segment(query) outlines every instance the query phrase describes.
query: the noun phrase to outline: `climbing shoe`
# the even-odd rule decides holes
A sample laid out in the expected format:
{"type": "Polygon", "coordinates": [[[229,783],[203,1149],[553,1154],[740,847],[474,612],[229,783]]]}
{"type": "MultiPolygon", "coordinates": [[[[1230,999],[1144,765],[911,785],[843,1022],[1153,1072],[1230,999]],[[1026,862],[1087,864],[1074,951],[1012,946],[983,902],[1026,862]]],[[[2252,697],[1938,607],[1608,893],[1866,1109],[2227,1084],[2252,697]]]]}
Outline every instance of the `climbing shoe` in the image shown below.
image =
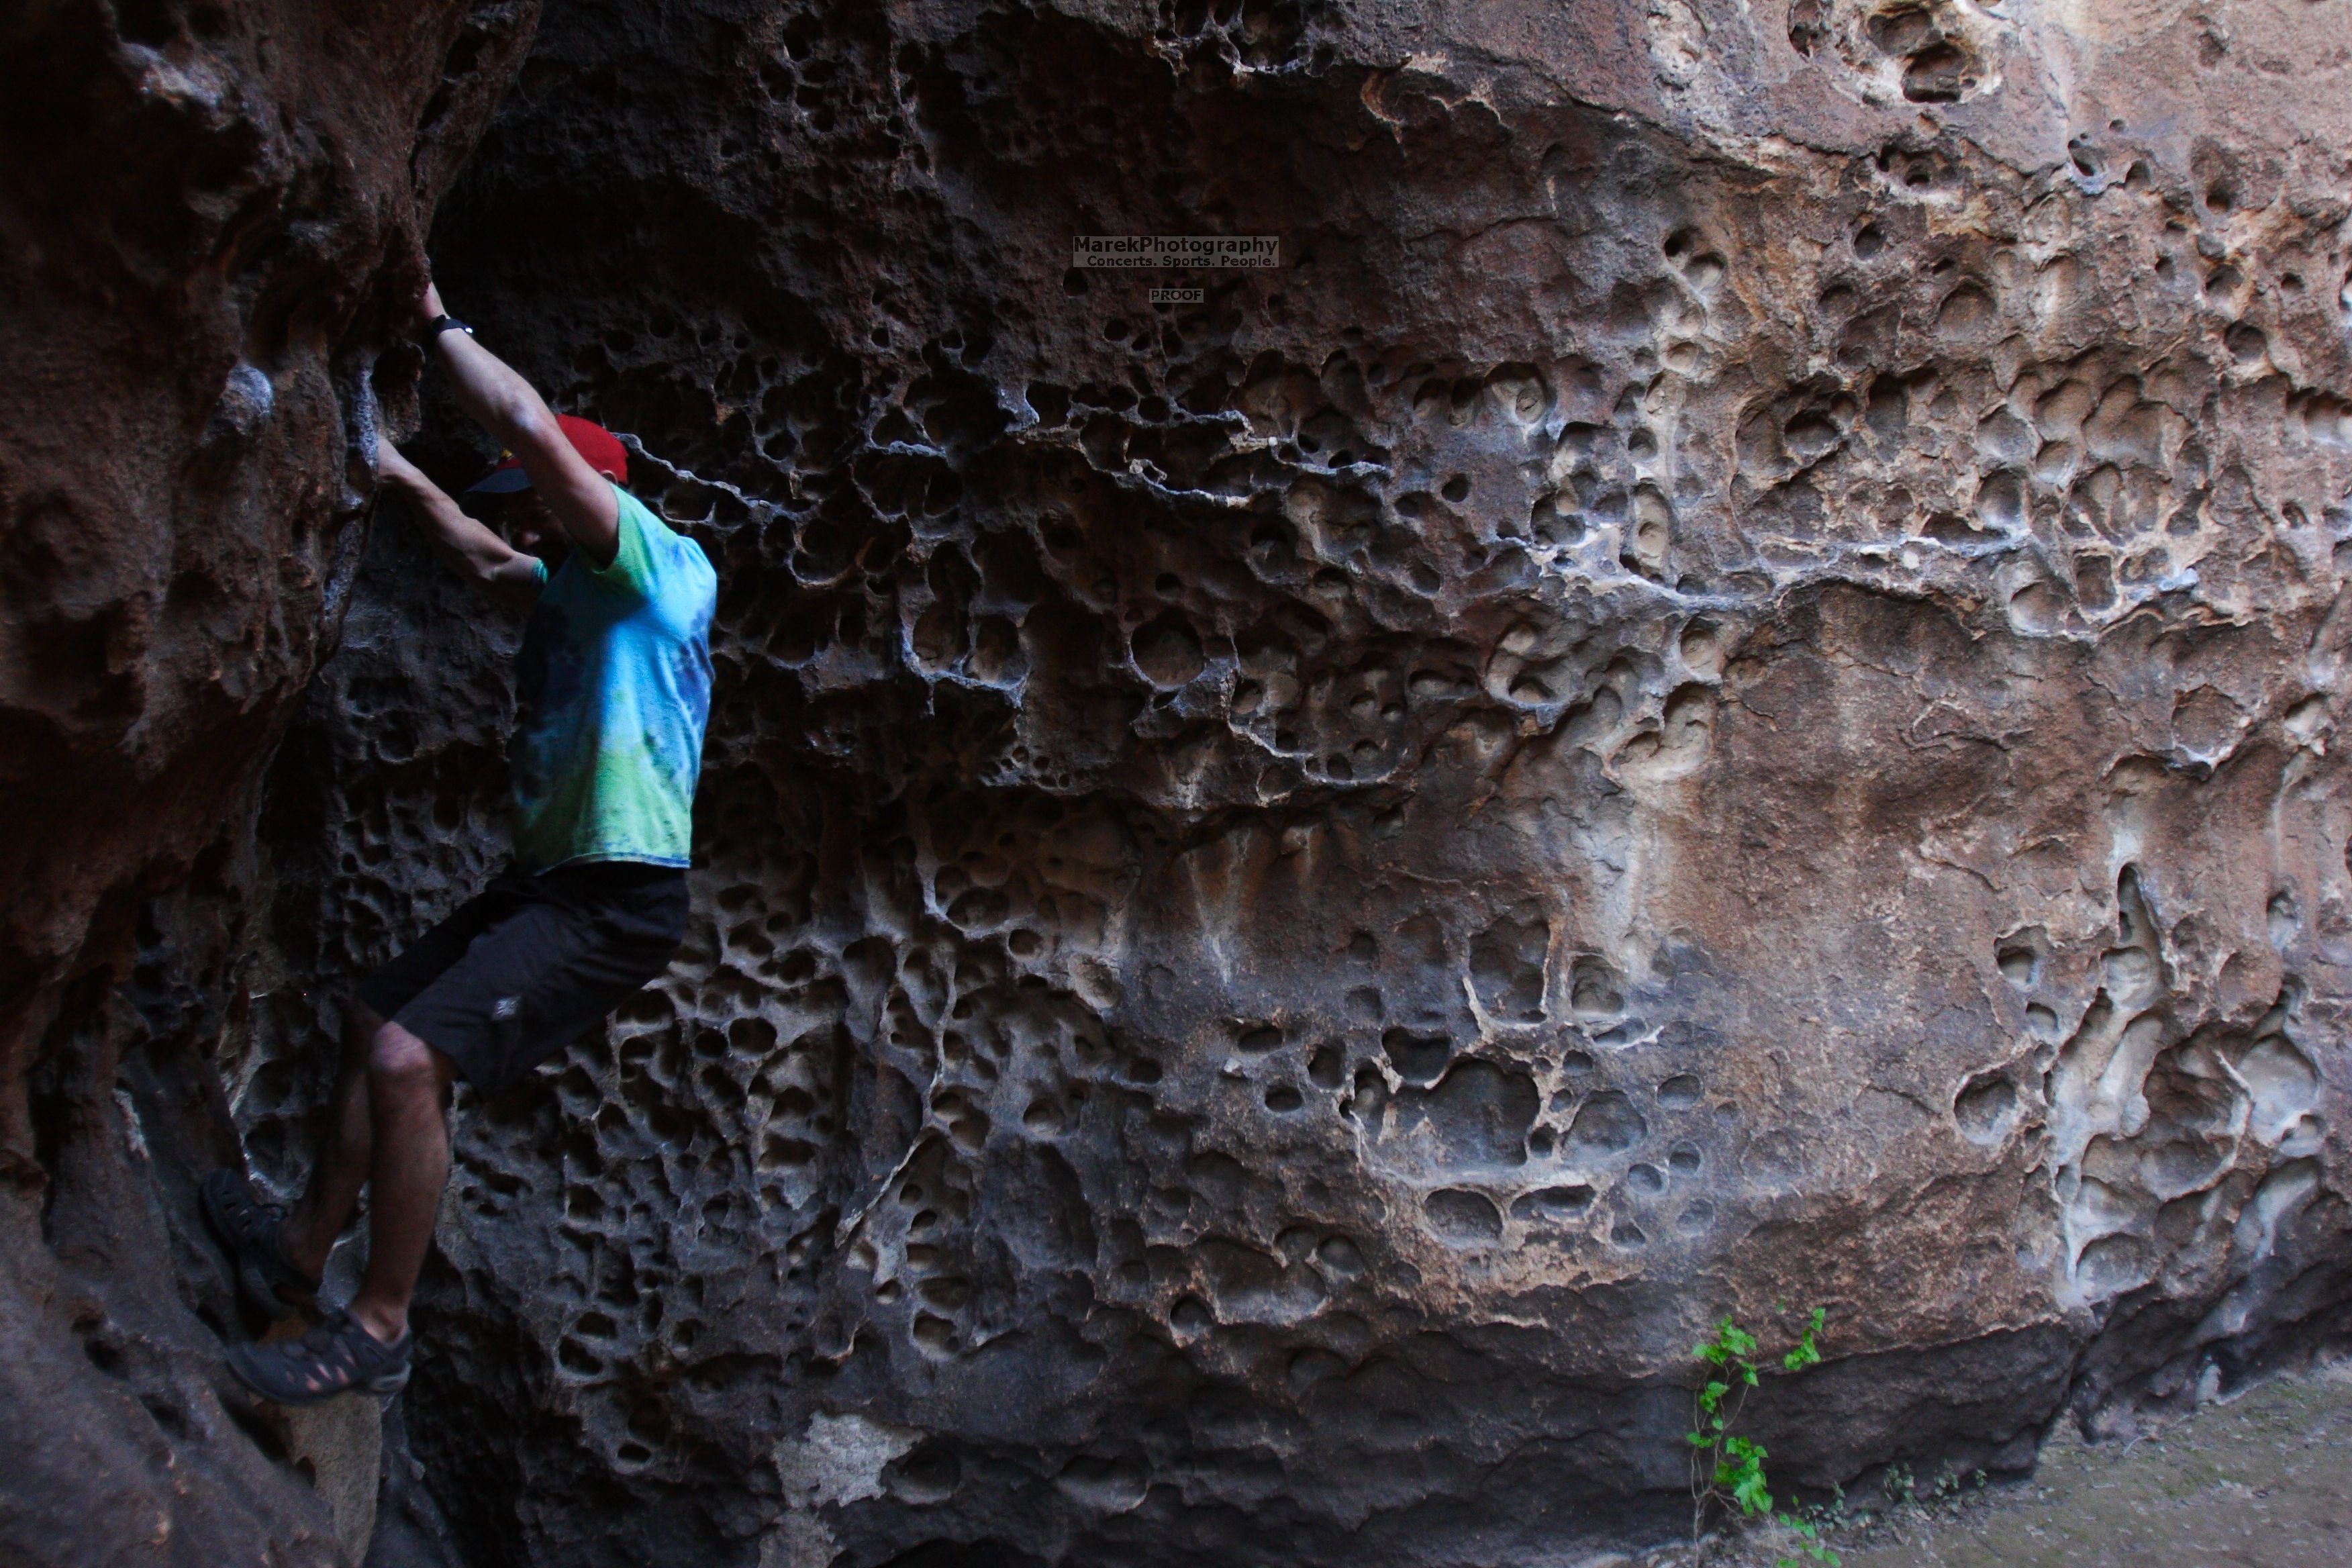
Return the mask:
{"type": "Polygon", "coordinates": [[[321,1282],[300,1274],[286,1258],[279,1243],[283,1216],[278,1209],[254,1202],[241,1175],[225,1168],[209,1173],[201,1184],[201,1201],[206,1223],[229,1255],[243,1300],[273,1320],[283,1319],[316,1295],[321,1282]]]}
{"type": "Polygon", "coordinates": [[[397,1344],[383,1345],[347,1312],[339,1311],[298,1339],[271,1343],[235,1345],[226,1352],[227,1365],[241,1384],[261,1397],[283,1405],[310,1405],[352,1391],[389,1396],[405,1385],[410,1373],[413,1333],[404,1333],[397,1344]]]}

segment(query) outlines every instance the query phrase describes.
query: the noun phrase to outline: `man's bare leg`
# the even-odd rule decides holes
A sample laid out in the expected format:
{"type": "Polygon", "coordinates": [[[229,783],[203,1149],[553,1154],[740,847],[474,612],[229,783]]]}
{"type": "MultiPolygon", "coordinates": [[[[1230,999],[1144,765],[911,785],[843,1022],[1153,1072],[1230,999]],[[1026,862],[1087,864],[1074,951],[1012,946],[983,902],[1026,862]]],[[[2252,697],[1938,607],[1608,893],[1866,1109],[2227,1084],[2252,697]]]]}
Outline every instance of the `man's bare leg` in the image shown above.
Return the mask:
{"type": "Polygon", "coordinates": [[[349,1222],[368,1176],[372,1155],[371,1110],[367,1091],[367,1060],[371,1039],[383,1021],[356,1000],[343,1003],[342,1053],[310,1176],[303,1193],[289,1211],[280,1231],[280,1247],[287,1261],[310,1279],[319,1279],[336,1242],[349,1222]]]}
{"type": "Polygon", "coordinates": [[[406,1332],[408,1304],[430,1242],[449,1164],[446,1105],[456,1069],[452,1060],[394,1022],[380,1022],[370,1036],[366,1058],[366,1102],[371,1114],[372,1146],[369,1257],[361,1286],[348,1307],[352,1318],[383,1344],[397,1343],[406,1332]]]}

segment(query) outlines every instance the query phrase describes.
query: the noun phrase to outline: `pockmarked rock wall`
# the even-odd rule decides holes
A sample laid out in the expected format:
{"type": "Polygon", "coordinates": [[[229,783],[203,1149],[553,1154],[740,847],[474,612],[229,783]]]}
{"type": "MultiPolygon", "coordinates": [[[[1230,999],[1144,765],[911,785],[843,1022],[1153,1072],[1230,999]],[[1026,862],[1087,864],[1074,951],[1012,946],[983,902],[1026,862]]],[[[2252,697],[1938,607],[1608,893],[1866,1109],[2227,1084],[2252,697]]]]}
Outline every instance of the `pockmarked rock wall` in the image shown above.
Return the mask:
{"type": "Polygon", "coordinates": [[[215,1331],[243,1335],[229,1284],[196,1228],[194,1181],[237,1151],[216,1051],[246,1002],[259,871],[253,847],[260,774],[309,677],[333,643],[362,552],[373,441],[414,414],[415,351],[381,361],[421,279],[425,227],[530,37],[530,0],[415,5],[57,0],[0,14],[0,1559],[13,1565],[356,1562],[374,1491],[373,1415],[288,1426],[223,1389],[215,1331]]]}
{"type": "MultiPolygon", "coordinates": [[[[2344,0],[2130,6],[1822,3],[629,5],[559,4],[434,242],[452,304],[559,400],[640,440],[637,484],[719,564],[719,692],[698,814],[695,932],[673,975],[512,1099],[468,1103],[407,1418],[431,1488],[477,1563],[1571,1563],[1684,1524],[1685,1347],[1724,1312],[1778,1334],[1822,1305],[1828,1363],[1758,1402],[1779,1481],[2021,1468],[2061,1416],[2116,1432],[2344,1338],[2352,1290],[2345,1018],[2352,936],[2339,726],[2352,490],[2352,111],[2344,0]],[[1274,235],[1281,266],[1180,276],[1073,269],[1074,237],[1274,235]]],[[[274,979],[230,1039],[242,1124],[276,1175],[300,1142],[318,996],[449,908],[496,859],[509,627],[464,602],[397,533],[379,532],[348,626],[270,785],[274,979]]]]}

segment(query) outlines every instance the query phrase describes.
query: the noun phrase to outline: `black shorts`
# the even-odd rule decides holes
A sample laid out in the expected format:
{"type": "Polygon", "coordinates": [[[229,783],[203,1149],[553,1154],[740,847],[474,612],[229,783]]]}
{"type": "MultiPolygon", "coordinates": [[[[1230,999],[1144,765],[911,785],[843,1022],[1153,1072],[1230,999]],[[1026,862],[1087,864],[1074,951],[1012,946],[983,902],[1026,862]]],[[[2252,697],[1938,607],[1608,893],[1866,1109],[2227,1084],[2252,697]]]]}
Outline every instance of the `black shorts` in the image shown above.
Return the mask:
{"type": "Polygon", "coordinates": [[[355,998],[448,1057],[477,1093],[496,1094],[601,1023],[622,1000],[664,973],[683,940],[689,902],[683,869],[633,862],[589,862],[534,873],[509,868],[486,889],[353,988],[355,998]]]}

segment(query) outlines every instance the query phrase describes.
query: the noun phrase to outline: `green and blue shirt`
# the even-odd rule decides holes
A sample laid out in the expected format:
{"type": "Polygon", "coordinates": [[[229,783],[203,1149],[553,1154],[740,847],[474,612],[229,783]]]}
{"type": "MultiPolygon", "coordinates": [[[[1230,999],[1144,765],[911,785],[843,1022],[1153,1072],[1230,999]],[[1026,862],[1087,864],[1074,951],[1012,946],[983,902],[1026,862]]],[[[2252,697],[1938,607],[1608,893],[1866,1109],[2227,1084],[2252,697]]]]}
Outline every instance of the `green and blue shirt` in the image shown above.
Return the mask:
{"type": "Polygon", "coordinates": [[[709,637],[716,602],[716,574],[704,552],[618,486],[618,551],[612,563],[599,569],[575,549],[553,574],[541,567],[541,590],[517,659],[520,718],[509,749],[518,861],[532,870],[579,861],[625,861],[679,867],[688,865],[694,798],[708,715],[712,670],[709,637]]]}

